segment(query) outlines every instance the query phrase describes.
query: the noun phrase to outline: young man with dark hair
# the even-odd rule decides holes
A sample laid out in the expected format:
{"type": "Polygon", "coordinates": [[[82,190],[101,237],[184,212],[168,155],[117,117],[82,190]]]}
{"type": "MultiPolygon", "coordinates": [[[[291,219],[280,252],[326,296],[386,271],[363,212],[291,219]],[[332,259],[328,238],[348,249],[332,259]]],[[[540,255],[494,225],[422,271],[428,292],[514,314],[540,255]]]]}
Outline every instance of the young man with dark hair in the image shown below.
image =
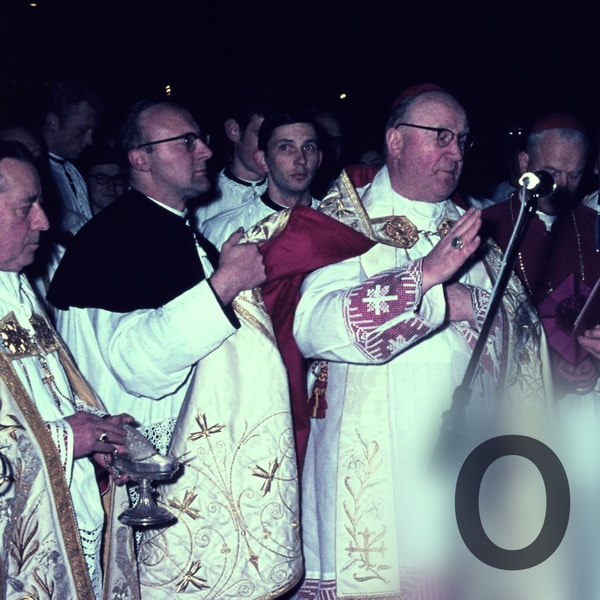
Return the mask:
{"type": "Polygon", "coordinates": [[[201,229],[210,240],[218,246],[238,227],[247,229],[272,213],[298,205],[313,206],[315,202],[310,193],[310,188],[322,159],[316,127],[313,121],[305,114],[299,111],[282,111],[268,116],[263,122],[259,130],[255,160],[267,177],[267,188],[261,196],[217,216],[202,225],[201,229]]]}

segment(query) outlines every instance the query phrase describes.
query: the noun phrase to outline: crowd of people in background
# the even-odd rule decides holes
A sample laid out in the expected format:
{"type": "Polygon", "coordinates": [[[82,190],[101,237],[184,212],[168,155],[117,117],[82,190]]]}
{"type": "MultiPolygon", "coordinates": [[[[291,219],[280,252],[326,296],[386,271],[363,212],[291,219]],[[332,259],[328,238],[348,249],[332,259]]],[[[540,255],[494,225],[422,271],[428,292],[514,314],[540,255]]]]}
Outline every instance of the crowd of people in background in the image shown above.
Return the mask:
{"type": "Polygon", "coordinates": [[[575,515],[566,545],[587,559],[544,575],[544,585],[510,581],[502,598],[557,597],[596,598],[600,583],[591,565],[600,555],[600,524],[591,499],[600,500],[600,470],[592,459],[597,450],[600,392],[600,310],[576,332],[573,325],[600,276],[600,205],[592,178],[600,172],[596,136],[574,115],[553,111],[507,133],[504,180],[476,193],[459,185],[464,165],[477,148],[464,107],[449,91],[429,82],[410,86],[392,102],[379,147],[364,146],[351,157],[344,145],[346,124],[331,106],[298,102],[283,91],[261,87],[242,89],[231,99],[222,127],[202,128],[210,118],[168,96],[141,100],[111,115],[94,89],[72,77],[48,82],[37,113],[0,121],[0,456],[5,473],[0,484],[1,588],[5,598],[158,599],[191,596],[213,600],[241,598],[294,598],[301,600],[348,598],[455,599],[481,596],[481,581],[471,581],[461,559],[452,552],[454,502],[447,479],[429,469],[445,414],[452,431],[467,429],[453,460],[502,421],[532,431],[557,411],[564,423],[565,465],[577,464],[584,475],[573,483],[575,515]],[[116,518],[136,498],[129,475],[113,468],[114,455],[127,452],[125,426],[133,425],[162,453],[186,458],[177,478],[160,485],[158,500],[177,515],[174,524],[134,532],[116,518]],[[487,313],[522,203],[522,175],[549,172],[556,186],[540,198],[496,312],[487,313]],[[452,402],[489,316],[467,400],[452,402]]]}

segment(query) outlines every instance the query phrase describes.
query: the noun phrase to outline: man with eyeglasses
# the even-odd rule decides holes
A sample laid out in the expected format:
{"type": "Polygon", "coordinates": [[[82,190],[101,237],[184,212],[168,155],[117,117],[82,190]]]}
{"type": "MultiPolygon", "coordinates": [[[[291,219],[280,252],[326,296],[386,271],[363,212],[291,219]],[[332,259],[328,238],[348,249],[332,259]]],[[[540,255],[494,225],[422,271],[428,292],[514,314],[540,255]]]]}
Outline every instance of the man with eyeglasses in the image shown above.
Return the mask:
{"type": "MultiPolygon", "coordinates": [[[[524,150],[519,153],[520,173],[546,171],[554,178],[556,189],[549,194],[538,199],[537,210],[530,223],[517,256],[514,269],[531,295],[544,324],[550,348],[550,365],[555,384],[556,404],[565,451],[561,457],[570,476],[572,504],[569,528],[574,555],[582,558],[574,578],[576,586],[570,597],[597,597],[600,584],[595,566],[600,555],[597,532],[597,510],[600,486],[598,458],[600,382],[600,318],[591,316],[581,331],[573,332],[574,322],[585,300],[600,277],[600,224],[594,211],[580,202],[579,189],[583,178],[589,151],[589,143],[585,126],[578,118],[566,113],[550,113],[537,118],[531,125],[524,150]]],[[[483,222],[490,235],[505,249],[520,208],[520,195],[516,192],[507,200],[483,211],[483,222]]]]}
{"type": "Polygon", "coordinates": [[[73,240],[54,277],[48,297],[59,310],[57,325],[85,374],[108,406],[133,407],[142,431],[163,454],[169,449],[176,456],[185,457],[186,467],[175,488],[165,485],[160,500],[176,507],[177,522],[158,535],[151,529],[142,540],[139,553],[142,594],[154,600],[171,597],[186,587],[211,590],[215,598],[237,597],[237,590],[250,579],[257,594],[268,595],[293,585],[300,575],[301,558],[297,532],[297,494],[296,467],[286,374],[260,297],[251,291],[265,280],[264,262],[256,244],[240,242],[243,232],[237,231],[224,243],[220,253],[187,223],[186,201],[208,190],[207,163],[212,154],[189,110],[169,101],[148,101],[133,106],[125,119],[121,137],[122,149],[128,158],[130,189],[91,220],[73,240]],[[281,519],[261,521],[266,511],[278,513],[281,519]],[[254,554],[261,557],[258,569],[252,563],[254,554]],[[270,538],[263,539],[266,527],[270,538]]]}
{"type": "Polygon", "coordinates": [[[91,208],[94,215],[106,207],[123,194],[126,188],[127,176],[118,158],[118,153],[114,150],[100,145],[86,154],[82,169],[88,190],[91,208]]]}
{"type": "MultiPolygon", "coordinates": [[[[296,599],[396,597],[451,598],[454,583],[444,569],[447,547],[453,540],[454,502],[451,487],[432,475],[431,464],[444,412],[450,407],[452,393],[462,379],[487,308],[492,285],[483,262],[474,255],[479,246],[480,210],[464,210],[452,199],[471,140],[465,109],[445,90],[426,83],[406,89],[395,102],[386,126],[386,163],[368,186],[357,190],[344,172],[318,209],[368,235],[376,244],[363,255],[318,269],[304,280],[294,322],[294,335],[305,358],[317,359],[315,389],[327,408],[323,419],[313,419],[302,481],[303,546],[307,576],[296,599]]],[[[517,310],[532,332],[529,340],[520,339],[518,330],[500,314],[491,329],[476,378],[475,413],[484,418],[496,388],[502,388],[513,376],[524,384],[534,381],[539,388],[540,364],[539,347],[540,325],[515,277],[510,283],[512,295],[505,299],[509,313],[517,310]],[[529,363],[517,369],[518,351],[527,352],[529,363]]],[[[498,253],[487,261],[497,269],[501,258],[498,253]]]]}

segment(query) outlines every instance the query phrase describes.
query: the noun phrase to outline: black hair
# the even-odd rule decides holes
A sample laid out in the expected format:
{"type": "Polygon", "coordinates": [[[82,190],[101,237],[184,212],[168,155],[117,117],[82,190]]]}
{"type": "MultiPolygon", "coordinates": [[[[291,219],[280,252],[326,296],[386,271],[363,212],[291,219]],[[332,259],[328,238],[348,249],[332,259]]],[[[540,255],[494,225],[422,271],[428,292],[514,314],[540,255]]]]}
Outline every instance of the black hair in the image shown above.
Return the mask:
{"type": "Polygon", "coordinates": [[[266,153],[268,143],[272,137],[274,130],[281,126],[299,123],[306,123],[313,126],[317,140],[317,147],[319,144],[319,127],[313,118],[309,114],[304,111],[288,110],[290,111],[280,111],[267,115],[260,127],[258,135],[258,149],[266,153]]]}
{"type": "Polygon", "coordinates": [[[98,96],[92,88],[82,81],[73,77],[63,77],[49,82],[43,93],[42,106],[42,118],[44,118],[50,113],[54,113],[61,119],[66,119],[72,114],[74,108],[84,101],[88,103],[100,114],[104,113],[104,108],[98,96]]]}

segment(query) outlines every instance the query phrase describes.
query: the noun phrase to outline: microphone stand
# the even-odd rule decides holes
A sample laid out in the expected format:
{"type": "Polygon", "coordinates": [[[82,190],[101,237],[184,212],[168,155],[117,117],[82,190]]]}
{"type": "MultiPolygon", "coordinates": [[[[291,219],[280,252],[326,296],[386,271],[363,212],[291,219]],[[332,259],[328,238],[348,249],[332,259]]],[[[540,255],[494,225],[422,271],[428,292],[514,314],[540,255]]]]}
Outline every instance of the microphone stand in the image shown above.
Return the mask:
{"type": "Polygon", "coordinates": [[[522,242],[531,220],[536,211],[538,195],[532,192],[527,200],[527,186],[523,185],[520,191],[521,208],[499,270],[490,298],[487,311],[479,334],[461,383],[454,391],[450,408],[443,413],[440,435],[434,454],[434,458],[449,457],[452,453],[452,449],[456,447],[458,440],[465,437],[467,433],[466,420],[466,409],[471,399],[474,381],[478,371],[479,363],[489,336],[490,331],[504,293],[522,242]]]}

